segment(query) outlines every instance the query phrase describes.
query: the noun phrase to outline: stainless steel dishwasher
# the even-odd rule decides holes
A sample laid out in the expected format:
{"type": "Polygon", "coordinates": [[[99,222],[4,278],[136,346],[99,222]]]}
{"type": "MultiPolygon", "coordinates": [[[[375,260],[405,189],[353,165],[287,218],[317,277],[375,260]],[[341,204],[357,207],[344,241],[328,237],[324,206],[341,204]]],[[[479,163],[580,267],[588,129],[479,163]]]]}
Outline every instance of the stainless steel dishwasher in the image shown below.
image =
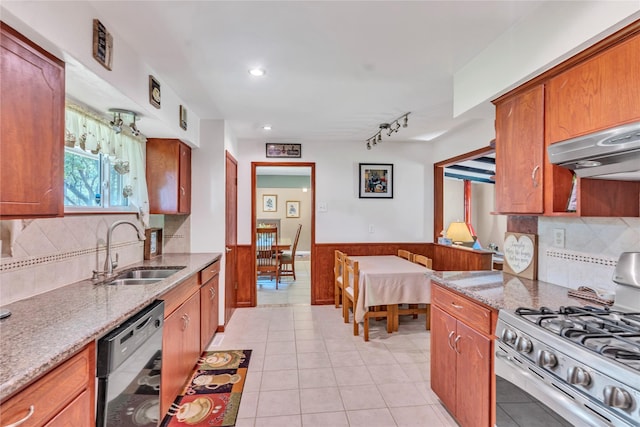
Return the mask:
{"type": "Polygon", "coordinates": [[[96,420],[96,427],[145,426],[157,426],[160,416],[160,405],[159,401],[161,369],[162,331],[164,320],[164,301],[155,301],[98,340],[97,370],[98,386],[96,420]]]}

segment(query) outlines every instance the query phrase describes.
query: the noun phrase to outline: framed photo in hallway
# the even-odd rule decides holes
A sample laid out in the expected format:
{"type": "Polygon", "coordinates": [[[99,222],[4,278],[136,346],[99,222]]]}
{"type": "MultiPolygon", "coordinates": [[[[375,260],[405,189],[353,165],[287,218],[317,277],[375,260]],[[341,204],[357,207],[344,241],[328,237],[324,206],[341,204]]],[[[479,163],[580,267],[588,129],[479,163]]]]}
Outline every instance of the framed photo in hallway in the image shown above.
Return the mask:
{"type": "Polygon", "coordinates": [[[300,202],[298,201],[286,201],[286,217],[289,218],[299,218],[300,216],[299,210],[300,208],[300,202]]]}
{"type": "Polygon", "coordinates": [[[359,198],[393,198],[393,164],[375,164],[359,163],[359,198]]]}
{"type": "Polygon", "coordinates": [[[263,195],[263,212],[276,212],[277,210],[277,195],[263,195]]]}

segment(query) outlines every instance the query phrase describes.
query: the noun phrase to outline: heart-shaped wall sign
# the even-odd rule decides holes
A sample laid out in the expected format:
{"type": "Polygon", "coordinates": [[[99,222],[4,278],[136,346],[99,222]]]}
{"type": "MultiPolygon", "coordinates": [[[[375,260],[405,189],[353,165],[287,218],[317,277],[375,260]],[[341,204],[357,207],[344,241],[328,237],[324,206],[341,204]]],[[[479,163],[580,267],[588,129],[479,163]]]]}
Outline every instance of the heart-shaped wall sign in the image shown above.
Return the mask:
{"type": "Polygon", "coordinates": [[[531,264],[535,256],[534,244],[530,237],[523,235],[517,237],[513,235],[508,235],[504,242],[504,258],[515,274],[520,273],[527,269],[531,264]]]}

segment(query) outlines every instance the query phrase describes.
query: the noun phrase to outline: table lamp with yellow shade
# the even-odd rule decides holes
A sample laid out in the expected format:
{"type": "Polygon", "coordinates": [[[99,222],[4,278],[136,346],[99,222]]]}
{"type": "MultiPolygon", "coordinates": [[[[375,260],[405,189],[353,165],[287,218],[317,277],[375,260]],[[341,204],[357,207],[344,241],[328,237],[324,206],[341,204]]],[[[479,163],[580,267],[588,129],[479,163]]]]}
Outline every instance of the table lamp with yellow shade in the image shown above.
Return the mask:
{"type": "Polygon", "coordinates": [[[462,221],[457,222],[452,222],[447,229],[446,234],[446,238],[450,239],[453,244],[464,245],[469,243],[473,244],[475,240],[471,233],[467,224],[462,221]]]}

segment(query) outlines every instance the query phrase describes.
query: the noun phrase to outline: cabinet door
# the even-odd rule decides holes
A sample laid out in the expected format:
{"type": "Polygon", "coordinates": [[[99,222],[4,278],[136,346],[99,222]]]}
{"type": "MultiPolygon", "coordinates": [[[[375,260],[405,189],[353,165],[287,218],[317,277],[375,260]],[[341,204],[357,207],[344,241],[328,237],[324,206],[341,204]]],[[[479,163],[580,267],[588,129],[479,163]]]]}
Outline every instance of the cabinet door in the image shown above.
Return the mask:
{"type": "Polygon", "coordinates": [[[0,218],[15,218],[53,216],[62,216],[64,211],[63,202],[64,111],[65,85],[64,63],[33,44],[5,24],[0,24],[0,103],[0,189],[0,218]]]}
{"type": "Polygon", "coordinates": [[[492,345],[491,341],[463,323],[458,321],[455,347],[459,354],[457,359],[456,418],[462,426],[490,426],[491,407],[491,385],[492,345]]]}
{"type": "Polygon", "coordinates": [[[638,67],[640,63],[640,35],[637,35],[575,66],[553,78],[547,83],[546,96],[547,132],[549,144],[617,125],[640,120],[640,73],[638,67]]]}
{"type": "Polygon", "coordinates": [[[496,162],[495,211],[502,213],[543,213],[543,171],[544,149],[544,86],[537,86],[527,91],[508,98],[496,105],[496,162]]]}
{"type": "Polygon", "coordinates": [[[200,325],[199,321],[200,303],[200,294],[196,292],[176,310],[166,318],[163,330],[161,385],[161,414],[165,415],[170,405],[181,391],[200,354],[200,325]]]}
{"type": "Polygon", "coordinates": [[[445,405],[451,412],[455,413],[456,409],[456,363],[457,355],[452,346],[456,333],[456,319],[445,312],[437,306],[432,306],[431,311],[431,354],[430,358],[431,378],[431,387],[445,405]]]}
{"type": "Polygon", "coordinates": [[[190,214],[191,194],[191,150],[187,145],[176,139],[159,139],[149,138],[147,142],[147,152],[146,175],[149,195],[150,213],[155,214],[190,214]]]}
{"type": "Polygon", "coordinates": [[[201,351],[204,351],[209,344],[217,329],[218,325],[218,305],[219,299],[218,294],[219,276],[217,275],[203,285],[200,291],[201,305],[201,339],[200,343],[201,351]]]}
{"type": "Polygon", "coordinates": [[[84,426],[88,426],[95,424],[95,420],[92,416],[92,411],[86,410],[94,405],[89,391],[85,390],[65,408],[60,412],[49,422],[44,427],[63,427],[84,426]]]}

